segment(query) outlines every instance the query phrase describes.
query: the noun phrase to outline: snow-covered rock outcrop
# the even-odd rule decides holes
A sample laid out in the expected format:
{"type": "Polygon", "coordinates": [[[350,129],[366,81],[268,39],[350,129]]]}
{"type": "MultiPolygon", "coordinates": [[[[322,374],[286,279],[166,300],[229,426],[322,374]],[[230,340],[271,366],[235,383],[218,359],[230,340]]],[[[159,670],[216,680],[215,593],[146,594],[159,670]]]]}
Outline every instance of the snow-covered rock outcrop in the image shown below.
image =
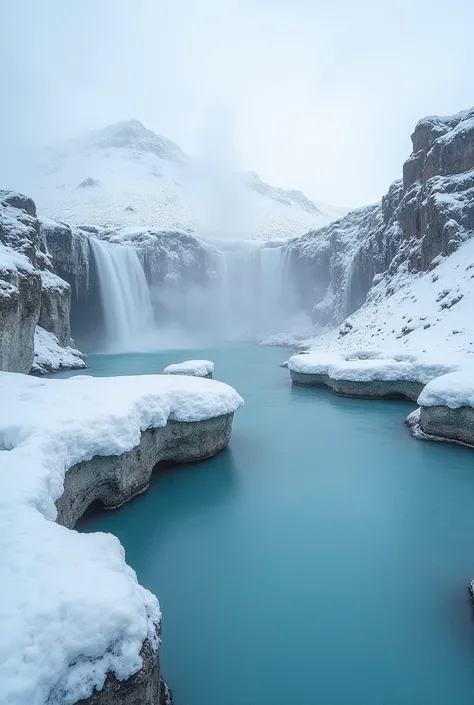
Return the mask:
{"type": "Polygon", "coordinates": [[[418,399],[419,409],[408,416],[406,422],[411,432],[414,436],[423,440],[443,441],[454,442],[474,447],[474,366],[472,363],[457,371],[435,379],[426,385],[418,399]]]}
{"type": "Polygon", "coordinates": [[[35,332],[36,326],[40,325],[54,335],[62,346],[69,346],[71,341],[70,320],[70,309],[71,293],[69,285],[54,273],[52,265],[36,214],[35,203],[29,198],[12,192],[0,191],[0,370],[28,373],[33,363],[35,332]]]}
{"type": "Polygon", "coordinates": [[[426,384],[439,377],[458,369],[456,363],[445,360],[436,360],[423,353],[409,353],[402,351],[385,351],[378,349],[354,350],[345,353],[316,351],[294,355],[289,359],[287,364],[292,381],[297,384],[312,386],[327,386],[335,392],[344,395],[371,398],[394,397],[406,398],[416,401],[426,384]]]}
{"type": "Polygon", "coordinates": [[[233,414],[243,403],[236,391],[223,383],[191,377],[161,375],[106,378],[84,376],[52,380],[0,372],[0,453],[2,464],[0,486],[0,703],[13,705],[72,705],[78,701],[104,705],[123,703],[146,705],[166,705],[161,695],[159,655],[161,616],[157,598],[139,584],[135,572],[126,565],[123,548],[115,537],[105,533],[83,534],[70,530],[89,504],[95,501],[114,507],[146,489],[154,466],[161,460],[186,461],[205,458],[221,450],[229,441],[233,414]]]}
{"type": "Polygon", "coordinates": [[[183,375],[207,378],[212,378],[214,369],[214,362],[207,360],[190,360],[180,363],[169,364],[163,371],[163,374],[174,375],[183,375]]]}
{"type": "Polygon", "coordinates": [[[474,109],[449,117],[428,117],[418,123],[412,136],[413,152],[403,167],[403,180],[395,182],[379,204],[355,211],[325,228],[311,232],[288,245],[291,268],[301,303],[312,316],[314,323],[335,326],[360,307],[373,286],[387,298],[393,294],[407,275],[412,276],[435,268],[443,258],[452,254],[474,231],[474,109]]]}

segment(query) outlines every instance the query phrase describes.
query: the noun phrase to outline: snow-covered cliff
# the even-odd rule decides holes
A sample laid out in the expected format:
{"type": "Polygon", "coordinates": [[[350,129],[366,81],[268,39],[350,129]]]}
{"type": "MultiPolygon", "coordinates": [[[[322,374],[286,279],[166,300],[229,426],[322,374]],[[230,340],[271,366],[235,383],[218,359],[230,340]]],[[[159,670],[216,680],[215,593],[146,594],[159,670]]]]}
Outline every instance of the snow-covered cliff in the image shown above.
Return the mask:
{"type": "MultiPolygon", "coordinates": [[[[42,331],[40,336],[42,343],[57,344],[58,355],[61,347],[68,348],[68,352],[75,360],[74,367],[83,364],[81,357],[69,348],[71,342],[70,315],[71,292],[70,286],[53,272],[53,267],[36,214],[36,208],[32,199],[13,192],[0,191],[0,370],[28,373],[33,366],[35,333],[38,325],[42,331]]],[[[43,365],[35,368],[37,372],[48,371],[44,346],[42,344],[43,365]]],[[[60,365],[59,357],[54,364],[60,365]]]]}
{"type": "MultiPolygon", "coordinates": [[[[313,231],[293,241],[287,248],[293,278],[297,287],[300,304],[311,314],[313,321],[321,326],[336,326],[367,302],[366,307],[372,306],[372,318],[383,301],[390,298],[402,287],[409,291],[422,273],[433,269],[446,260],[474,233],[474,108],[449,117],[426,117],[418,123],[412,136],[413,152],[403,166],[403,180],[395,182],[379,204],[357,210],[323,229],[313,231]]],[[[345,326],[344,333],[351,337],[351,327],[345,326]]],[[[458,281],[451,284],[463,287],[461,276],[458,281]]]]}

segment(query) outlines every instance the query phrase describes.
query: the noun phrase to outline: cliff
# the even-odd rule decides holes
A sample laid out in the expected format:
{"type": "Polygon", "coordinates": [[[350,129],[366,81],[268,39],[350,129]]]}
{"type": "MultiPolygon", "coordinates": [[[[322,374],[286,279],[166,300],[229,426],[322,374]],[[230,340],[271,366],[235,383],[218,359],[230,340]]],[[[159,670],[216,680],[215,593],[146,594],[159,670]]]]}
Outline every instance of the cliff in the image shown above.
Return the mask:
{"type": "Polygon", "coordinates": [[[413,151],[403,166],[403,179],[394,183],[380,203],[357,210],[324,228],[309,233],[287,245],[290,270],[301,306],[310,314],[315,324],[335,326],[361,307],[374,284],[383,288],[388,297],[395,291],[400,274],[426,272],[455,251],[474,231],[474,108],[449,117],[426,117],[416,125],[412,138],[413,151]]]}
{"type": "MultiPolygon", "coordinates": [[[[0,191],[0,370],[28,373],[33,365],[35,332],[38,325],[53,335],[61,346],[68,348],[71,342],[70,317],[71,289],[68,283],[55,274],[32,199],[14,192],[0,191]]],[[[48,371],[46,366],[42,371],[48,371]]]]}

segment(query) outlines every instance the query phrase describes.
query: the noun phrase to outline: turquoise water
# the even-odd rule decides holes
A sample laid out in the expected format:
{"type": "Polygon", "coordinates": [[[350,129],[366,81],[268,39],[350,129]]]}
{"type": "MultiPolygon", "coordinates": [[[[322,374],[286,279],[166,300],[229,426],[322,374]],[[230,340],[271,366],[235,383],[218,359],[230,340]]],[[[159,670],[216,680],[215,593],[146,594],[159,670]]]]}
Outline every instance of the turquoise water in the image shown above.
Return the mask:
{"type": "Polygon", "coordinates": [[[159,596],[164,616],[163,672],[174,691],[176,705],[467,705],[474,703],[474,626],[466,586],[474,576],[474,453],[463,448],[414,441],[402,423],[413,404],[340,398],[325,390],[291,387],[287,370],[278,367],[288,353],[274,348],[243,347],[150,355],[90,356],[88,374],[158,373],[168,363],[199,356],[216,361],[216,377],[235,386],[245,399],[246,406],[236,414],[231,447],[210,461],[156,472],[149,492],[117,511],[90,515],[81,523],[85,531],[111,531],[119,537],[141,582],[159,596]]]}

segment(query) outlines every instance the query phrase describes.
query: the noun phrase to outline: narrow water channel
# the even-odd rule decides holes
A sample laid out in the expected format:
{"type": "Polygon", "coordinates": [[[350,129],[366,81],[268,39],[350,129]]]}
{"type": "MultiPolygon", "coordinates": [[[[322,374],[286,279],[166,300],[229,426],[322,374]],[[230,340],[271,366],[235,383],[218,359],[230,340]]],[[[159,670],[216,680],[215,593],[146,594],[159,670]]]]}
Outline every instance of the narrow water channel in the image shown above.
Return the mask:
{"type": "Polygon", "coordinates": [[[166,364],[195,357],[215,360],[215,377],[233,385],[245,398],[245,407],[236,414],[231,447],[207,462],[163,469],[155,474],[149,492],[117,511],[88,515],[80,524],[83,531],[111,531],[119,537],[141,582],[159,596],[163,613],[163,672],[174,692],[176,705],[471,705],[474,701],[474,625],[466,588],[474,573],[474,451],[447,445],[413,441],[402,423],[413,404],[390,401],[367,401],[337,397],[327,390],[291,387],[287,370],[278,367],[288,354],[282,349],[242,346],[233,348],[140,355],[90,356],[88,374],[113,375],[160,372],[166,364]]]}

